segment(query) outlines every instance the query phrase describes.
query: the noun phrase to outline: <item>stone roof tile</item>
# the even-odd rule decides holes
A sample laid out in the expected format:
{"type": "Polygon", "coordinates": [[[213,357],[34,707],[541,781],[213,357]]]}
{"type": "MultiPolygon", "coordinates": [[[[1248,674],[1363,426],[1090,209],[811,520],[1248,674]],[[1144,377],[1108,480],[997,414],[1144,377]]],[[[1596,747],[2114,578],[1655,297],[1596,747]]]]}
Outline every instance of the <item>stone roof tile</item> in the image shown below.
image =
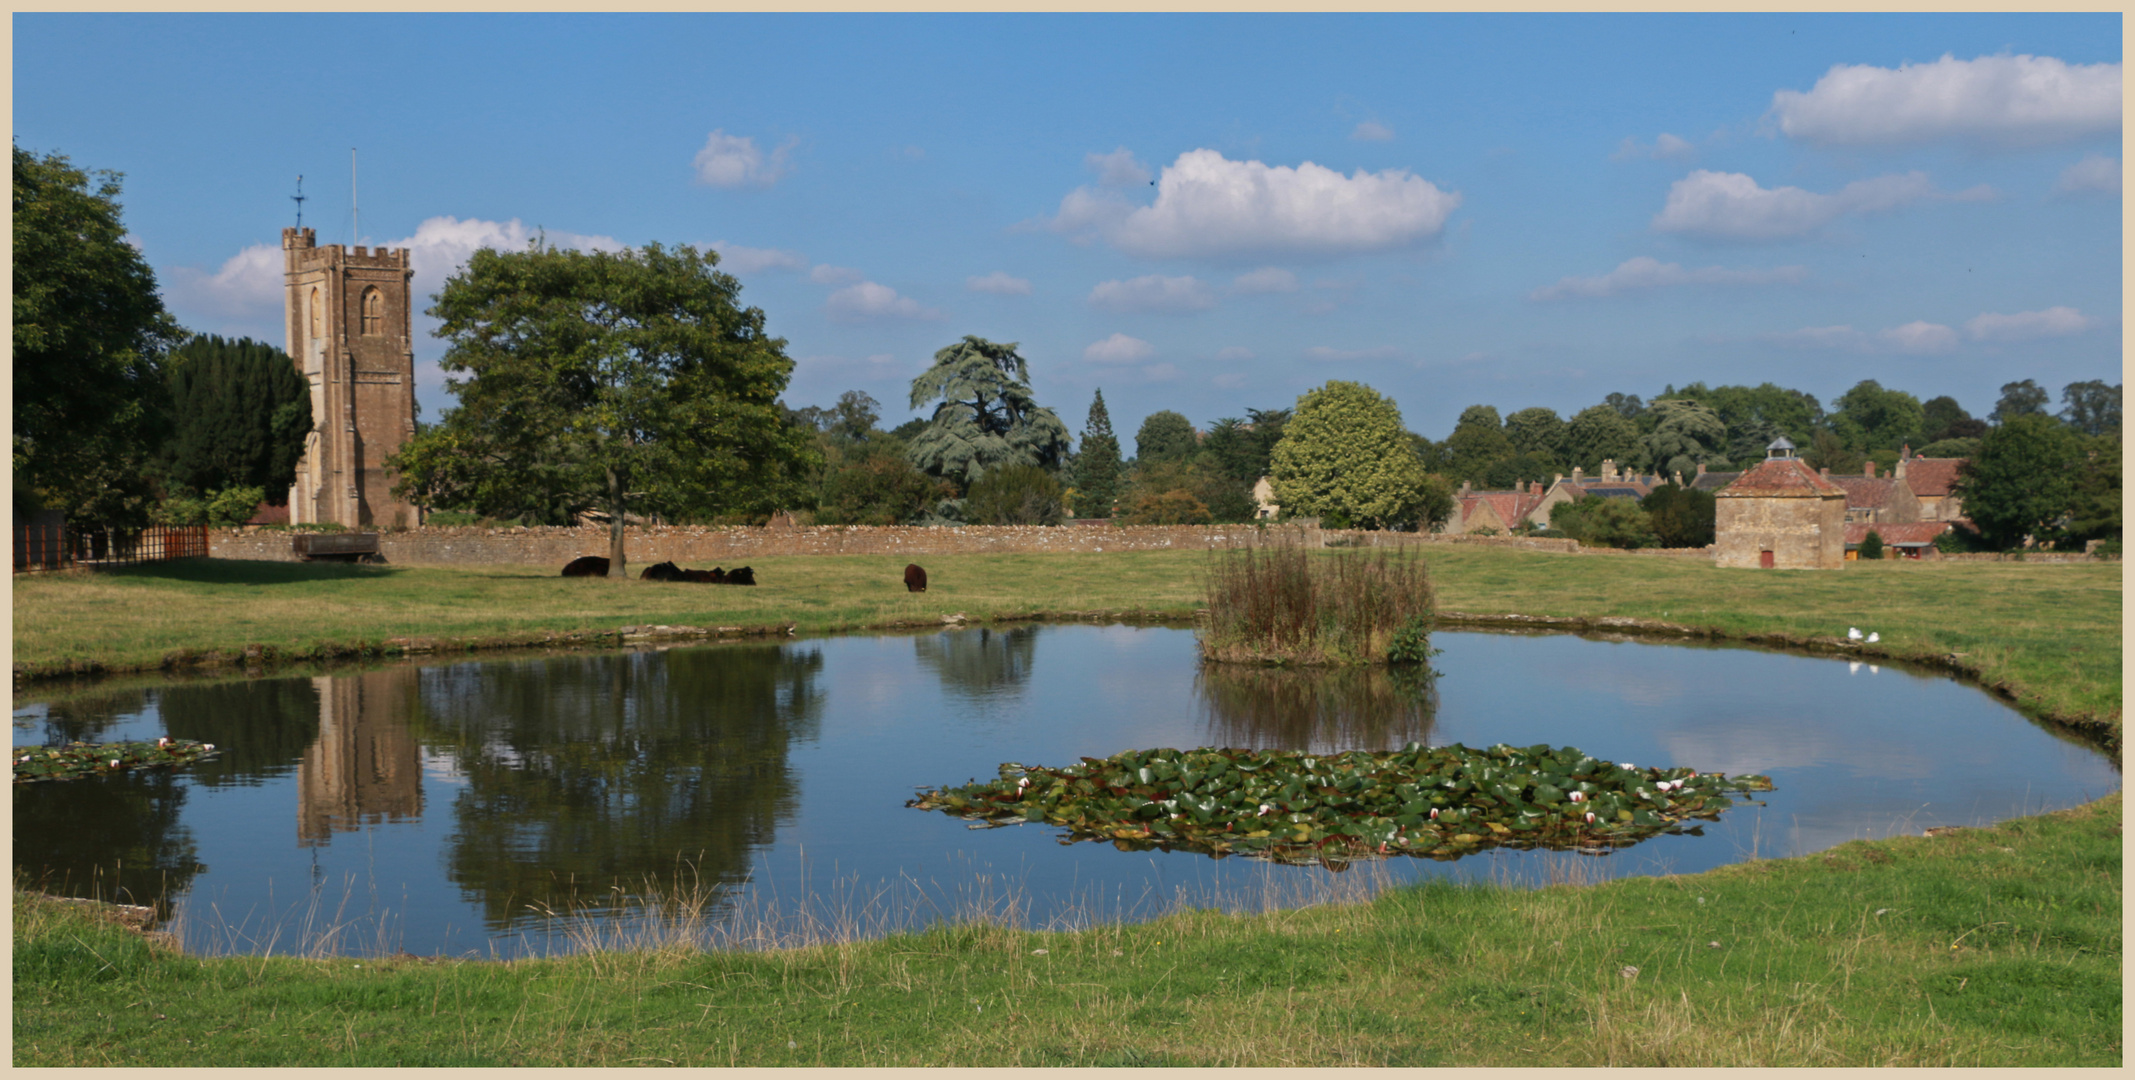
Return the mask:
{"type": "Polygon", "coordinates": [[[1767,460],[1748,470],[1716,494],[1720,497],[1811,497],[1844,496],[1846,492],[1831,480],[1821,476],[1798,458],[1777,458],[1767,460]]]}
{"type": "Polygon", "coordinates": [[[1967,459],[1961,458],[1932,458],[1914,457],[1906,461],[1906,477],[1908,484],[1918,497],[1941,497],[1951,494],[1959,469],[1967,459]]]}

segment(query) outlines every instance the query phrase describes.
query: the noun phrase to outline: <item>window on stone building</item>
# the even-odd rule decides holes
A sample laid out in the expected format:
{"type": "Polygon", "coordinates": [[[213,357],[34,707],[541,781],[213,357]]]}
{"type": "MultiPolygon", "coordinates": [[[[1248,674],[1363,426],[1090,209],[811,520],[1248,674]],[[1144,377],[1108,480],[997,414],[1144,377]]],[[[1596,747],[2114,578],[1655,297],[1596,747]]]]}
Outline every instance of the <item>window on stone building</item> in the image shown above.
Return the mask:
{"type": "Polygon", "coordinates": [[[381,291],[374,287],[365,289],[361,301],[361,333],[367,336],[383,334],[384,330],[384,301],[381,291]]]}
{"type": "Polygon", "coordinates": [[[323,336],[323,308],[321,290],[315,287],[310,292],[309,306],[310,322],[310,337],[317,338],[323,336]]]}

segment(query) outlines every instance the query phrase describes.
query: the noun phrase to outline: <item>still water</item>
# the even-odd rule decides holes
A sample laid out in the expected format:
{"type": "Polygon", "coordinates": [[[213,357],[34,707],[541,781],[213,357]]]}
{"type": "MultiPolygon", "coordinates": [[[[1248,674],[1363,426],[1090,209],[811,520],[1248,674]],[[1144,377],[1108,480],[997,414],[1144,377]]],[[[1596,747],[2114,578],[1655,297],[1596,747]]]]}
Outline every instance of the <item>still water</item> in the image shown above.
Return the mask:
{"type": "Polygon", "coordinates": [[[695,891],[707,920],[868,932],[986,911],[1041,926],[1149,916],[1181,902],[1239,908],[1310,895],[1332,877],[1326,869],[1058,842],[1059,830],[1039,825],[971,831],[959,820],[903,807],[916,789],[991,777],[1001,762],[1062,764],[1132,748],[1218,746],[1329,750],[1431,743],[1570,745],[1618,762],[1770,775],[1778,790],[1692,835],[1662,836],[1600,858],[1504,850],[1450,862],[1398,858],[1372,871],[1401,881],[1431,875],[1516,882],[1563,875],[1568,860],[1591,876],[1693,872],[1752,857],[1804,854],[1850,840],[1991,821],[2079,804],[2119,788],[2118,770],[2099,752],[2042,728],[1973,686],[1893,668],[1730,647],[1611,642],[1569,636],[1439,632],[1436,697],[1419,702],[1371,671],[1328,676],[1201,669],[1189,629],[1029,624],[1025,626],[388,667],[334,675],[87,690],[16,706],[16,745],[177,737],[216,743],[221,756],[184,770],[15,787],[14,858],[19,878],[58,892],[157,905],[191,950],[518,955],[569,947],[572,929],[628,927],[646,884],[695,891]]]}

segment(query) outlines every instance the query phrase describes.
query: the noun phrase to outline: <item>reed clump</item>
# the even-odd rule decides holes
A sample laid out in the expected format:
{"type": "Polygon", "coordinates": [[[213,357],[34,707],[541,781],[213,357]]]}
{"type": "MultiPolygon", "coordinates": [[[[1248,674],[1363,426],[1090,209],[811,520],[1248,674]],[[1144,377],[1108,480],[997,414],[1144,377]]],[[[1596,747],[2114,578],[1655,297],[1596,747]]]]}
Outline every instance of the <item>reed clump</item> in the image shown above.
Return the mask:
{"type": "Polygon", "coordinates": [[[1425,560],[1411,548],[1389,548],[1313,556],[1297,546],[1283,545],[1213,552],[1206,580],[1207,623],[1200,637],[1202,659],[1226,663],[1330,666],[1422,662],[1429,656],[1427,638],[1436,602],[1425,560]]]}

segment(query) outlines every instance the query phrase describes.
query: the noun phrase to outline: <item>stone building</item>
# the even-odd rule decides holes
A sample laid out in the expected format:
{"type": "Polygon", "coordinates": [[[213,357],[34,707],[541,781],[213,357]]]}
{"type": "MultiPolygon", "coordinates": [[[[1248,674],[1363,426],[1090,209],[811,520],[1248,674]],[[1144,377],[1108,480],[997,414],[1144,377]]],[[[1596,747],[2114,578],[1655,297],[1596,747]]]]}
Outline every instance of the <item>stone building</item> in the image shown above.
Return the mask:
{"type": "Polygon", "coordinates": [[[1919,504],[1919,521],[1955,522],[1963,518],[1962,499],[1952,489],[1966,458],[1929,458],[1912,456],[1909,447],[1904,448],[1894,470],[1894,476],[1906,482],[1919,504]]]}
{"type": "Polygon", "coordinates": [[[310,384],[314,430],[308,437],[289,499],[291,523],[333,523],[351,527],[412,526],[419,524],[417,508],[391,495],[392,480],[382,463],[414,433],[415,413],[411,314],[411,268],[408,249],[316,247],[314,229],[284,228],[286,349],[310,384]]]}
{"type": "Polygon", "coordinates": [[[1846,492],[1793,455],[1794,444],[1782,437],[1768,447],[1768,458],[1716,493],[1715,564],[1722,567],[1765,568],[1841,569],[1844,565],[1846,492]]]}
{"type": "Polygon", "coordinates": [[[1922,520],[1921,503],[1902,475],[1879,476],[1874,461],[1866,463],[1863,475],[1832,475],[1827,472],[1820,473],[1847,492],[1846,518],[1846,523],[1910,523],[1922,520]]]}

